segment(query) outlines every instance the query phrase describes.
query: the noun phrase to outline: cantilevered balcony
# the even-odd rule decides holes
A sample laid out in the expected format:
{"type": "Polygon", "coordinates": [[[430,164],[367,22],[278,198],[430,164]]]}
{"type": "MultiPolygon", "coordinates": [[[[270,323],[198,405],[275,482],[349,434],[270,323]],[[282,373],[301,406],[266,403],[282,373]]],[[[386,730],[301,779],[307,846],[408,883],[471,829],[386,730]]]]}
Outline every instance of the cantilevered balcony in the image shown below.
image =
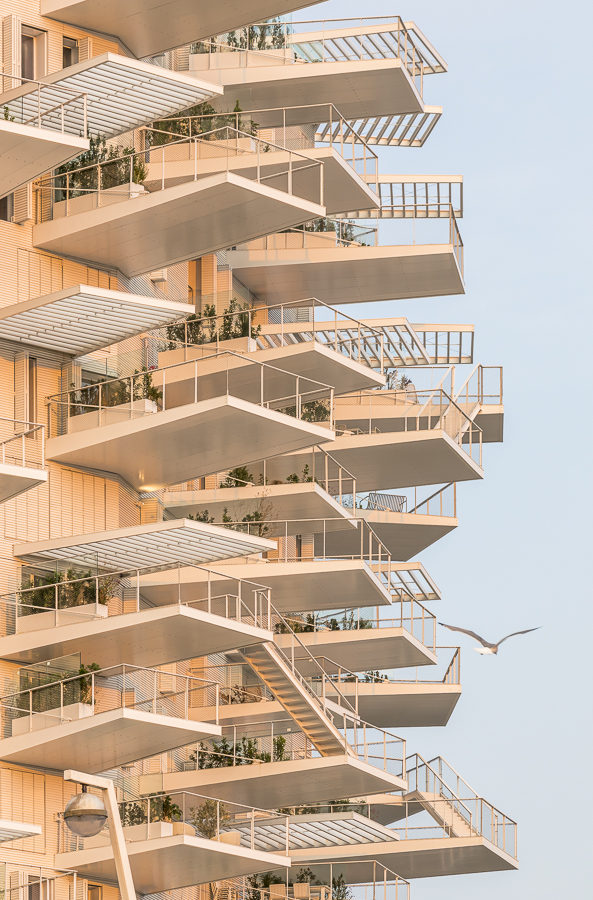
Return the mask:
{"type": "Polygon", "coordinates": [[[30,823],[25,823],[12,820],[0,819],[0,843],[20,840],[25,838],[39,836],[42,832],[41,826],[30,823]]]}
{"type": "Polygon", "coordinates": [[[221,354],[144,372],[67,392],[49,398],[50,435],[47,448],[47,459],[117,472],[138,490],[149,491],[199,475],[205,475],[260,459],[266,455],[270,447],[300,448],[331,440],[333,388],[239,355],[226,352],[221,354]],[[196,428],[205,429],[207,441],[196,441],[196,428]],[[170,452],[173,441],[176,447],[175,455],[170,452]]]}
{"type": "Polygon", "coordinates": [[[455,399],[458,405],[470,416],[482,432],[482,441],[487,442],[502,442],[504,425],[503,386],[503,367],[476,365],[461,387],[456,390],[455,399]]]}
{"type": "Polygon", "coordinates": [[[286,23],[278,23],[272,36],[270,26],[264,24],[233,33],[234,41],[227,35],[219,35],[217,40],[199,42],[191,46],[189,65],[191,71],[220,85],[246,109],[262,109],[271,106],[323,103],[335,103],[347,119],[352,120],[426,112],[422,97],[424,75],[446,71],[446,64],[416,28],[397,17],[381,19],[357,19],[354,26],[350,20],[332,20],[286,23]]]}
{"type": "MultiPolygon", "coordinates": [[[[357,753],[322,757],[308,737],[284,713],[284,718],[275,717],[272,721],[239,725],[222,725],[223,741],[211,740],[175,751],[170,757],[171,768],[161,774],[140,776],[140,791],[145,794],[160,791],[168,793],[179,790],[202,791],[223,800],[230,799],[243,803],[250,803],[265,793],[268,803],[276,808],[344,796],[380,792],[382,783],[391,785],[384,790],[405,790],[408,784],[402,776],[401,753],[405,751],[405,741],[384,733],[374,733],[372,741],[362,726],[359,730],[359,744],[352,744],[357,753]]],[[[269,705],[277,706],[272,700],[269,705]]]]}
{"type": "MultiPolygon", "coordinates": [[[[220,736],[220,727],[211,723],[217,720],[219,686],[199,679],[120,664],[113,667],[62,679],[36,675],[41,684],[0,698],[1,732],[0,750],[4,761],[53,769],[70,768],[95,773],[130,763],[148,755],[155,755],[203,738],[220,736]],[[202,712],[207,707],[209,721],[200,721],[202,712]]],[[[35,674],[31,674],[29,683],[34,684],[35,674]]]]}
{"type": "MultiPolygon", "coordinates": [[[[46,578],[51,583],[17,590],[0,598],[0,656],[27,664],[78,653],[86,660],[93,660],[104,666],[114,666],[123,658],[137,666],[157,666],[195,657],[211,655],[254,643],[274,640],[270,589],[251,581],[233,579],[209,569],[202,569],[205,580],[201,582],[192,601],[182,600],[179,590],[171,585],[168,596],[157,606],[145,599],[140,585],[148,585],[154,568],[131,570],[127,567],[125,571],[92,576],[85,574],[75,578],[76,571],[60,582],[46,578]]],[[[157,571],[167,571],[174,576],[181,566],[160,566],[157,571]]]]}
{"type": "Polygon", "coordinates": [[[6,418],[0,418],[0,504],[39,485],[47,483],[48,475],[45,465],[45,426],[6,418]]]}
{"type": "MultiPolygon", "coordinates": [[[[315,657],[322,657],[355,672],[363,672],[369,669],[370,661],[375,669],[388,669],[404,667],[434,665],[437,661],[435,649],[436,617],[416,600],[409,597],[394,600],[390,608],[381,614],[380,608],[337,609],[327,613],[309,613],[285,617],[289,627],[298,634],[299,644],[315,657]]],[[[284,633],[286,629],[280,623],[275,626],[275,643],[283,649],[291,646],[291,635],[284,633]]],[[[311,676],[310,659],[298,647],[295,651],[295,662],[301,671],[311,676]]],[[[372,720],[360,712],[364,720],[372,720]]]]}
{"type": "MultiPolygon", "coordinates": [[[[175,793],[125,802],[119,806],[127,852],[136,889],[143,895],[201,884],[288,867],[289,818],[280,814],[227,801],[221,802],[207,796],[185,792],[175,793]],[[273,839],[268,840],[264,833],[268,823],[274,827],[273,839]]],[[[107,829],[94,837],[81,839],[74,836],[61,820],[57,864],[73,869],[86,878],[115,883],[117,877],[111,838],[107,829]]]]}
{"type": "MultiPolygon", "coordinates": [[[[38,189],[42,210],[34,227],[33,245],[58,254],[94,260],[97,264],[117,267],[129,277],[207,254],[278,229],[287,228],[312,217],[325,215],[324,190],[324,163],[224,126],[202,136],[172,141],[116,160],[84,167],[63,175],[46,177],[38,189]]],[[[359,181],[359,190],[372,194],[363,181],[345,163],[338,168],[350,182],[359,181]]],[[[168,135],[157,132],[165,142],[168,135]]]]}
{"type": "MultiPolygon", "coordinates": [[[[319,380],[332,386],[341,393],[384,385],[383,364],[386,357],[383,351],[384,337],[382,332],[343,314],[313,298],[296,303],[254,307],[216,316],[204,316],[179,322],[167,328],[153,330],[145,339],[151,351],[158,354],[159,365],[165,365],[210,354],[214,351],[229,350],[254,355],[258,361],[275,365],[299,375],[319,380]]],[[[202,295],[202,309],[207,304],[216,305],[217,295],[202,295]]]]}
{"type": "Polygon", "coordinates": [[[41,0],[41,15],[91,31],[104,32],[108,20],[110,33],[116,35],[136,57],[154,56],[192,41],[219,35],[230,29],[236,29],[255,21],[264,21],[270,18],[283,16],[306,6],[313,5],[320,0],[305,3],[300,0],[255,0],[248,2],[215,5],[191,0],[169,0],[156,6],[148,0],[140,0],[132,8],[108,1],[99,4],[94,0],[41,0]]]}
{"type": "Polygon", "coordinates": [[[5,111],[0,126],[0,149],[3,165],[0,175],[0,197],[87,150],[90,145],[86,134],[101,135],[110,138],[144,124],[157,117],[167,115],[201,102],[223,91],[210,83],[111,53],[105,53],[54,73],[37,82],[10,75],[0,76],[0,108],[5,111]]]}
{"type": "Polygon", "coordinates": [[[449,218],[414,222],[384,221],[355,224],[327,219],[322,232],[312,225],[266,236],[233,249],[226,255],[235,275],[262,303],[296,302],[304,297],[315,297],[329,305],[464,294],[463,271],[463,245],[453,212],[449,218]]]}
{"type": "MultiPolygon", "coordinates": [[[[155,566],[155,559],[162,566],[170,564],[186,566],[225,559],[276,549],[276,543],[265,538],[243,534],[202,522],[185,519],[170,521],[156,522],[99,532],[81,534],[60,538],[14,545],[14,555],[34,562],[52,560],[72,561],[77,557],[84,559],[92,558],[99,569],[113,571],[155,566]]],[[[167,584],[177,584],[178,579],[169,573],[165,579],[167,584]]],[[[208,581],[208,576],[204,573],[195,577],[200,581],[208,581]]],[[[170,589],[162,603],[166,603],[171,594],[170,589]]],[[[152,583],[152,575],[147,582],[152,583]]],[[[202,599],[194,595],[193,599],[202,599]]]]}
{"type": "MultiPolygon", "coordinates": [[[[442,727],[447,724],[461,695],[459,648],[449,648],[435,647],[431,655],[434,666],[419,673],[417,667],[406,670],[380,666],[380,660],[368,655],[362,666],[339,666],[336,661],[319,658],[319,662],[337,683],[344,698],[355,704],[359,715],[371,725],[383,728],[442,727]],[[351,668],[368,671],[355,676],[351,668]],[[369,660],[374,668],[368,670],[369,660]]],[[[307,642],[312,652],[317,655],[316,649],[307,642]]],[[[299,637],[305,642],[306,634],[299,637]]]]}
{"type": "Polygon", "coordinates": [[[192,310],[188,305],[154,297],[147,297],[86,285],[75,285],[68,288],[5,307],[0,312],[0,338],[18,344],[66,353],[76,357],[95,351],[189,314],[192,310]]]}
{"type": "Polygon", "coordinates": [[[316,845],[309,841],[309,849],[299,847],[291,848],[292,865],[310,865],[330,859],[347,861],[352,855],[352,846],[329,847],[323,845],[326,832],[349,822],[353,830],[359,833],[356,850],[357,861],[352,863],[352,880],[358,883],[367,879],[372,862],[377,861],[398,871],[406,878],[416,878],[517,869],[516,823],[481,797],[453,770],[440,757],[427,763],[419,755],[408,758],[407,773],[409,781],[408,792],[401,796],[373,797],[366,803],[341,804],[336,807],[320,804],[318,813],[290,818],[308,829],[310,837],[317,836],[316,845]],[[388,830],[381,822],[394,823],[388,830]]]}

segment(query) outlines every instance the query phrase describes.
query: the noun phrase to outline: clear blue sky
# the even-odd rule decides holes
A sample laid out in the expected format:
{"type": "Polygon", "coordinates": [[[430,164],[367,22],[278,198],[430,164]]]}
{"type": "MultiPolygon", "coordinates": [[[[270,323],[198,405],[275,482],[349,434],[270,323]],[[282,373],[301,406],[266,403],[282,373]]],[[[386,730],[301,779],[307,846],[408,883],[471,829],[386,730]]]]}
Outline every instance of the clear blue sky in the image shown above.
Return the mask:
{"type": "MultiPolygon", "coordinates": [[[[472,650],[473,641],[461,638],[463,695],[446,729],[406,730],[410,752],[444,756],[486,799],[518,821],[521,871],[413,881],[411,899],[549,900],[593,897],[590,867],[593,826],[591,623],[591,407],[586,363],[593,347],[590,307],[591,213],[591,3],[480,3],[475,0],[409,0],[405,7],[377,0],[367,4],[334,1],[306,10],[311,18],[398,14],[415,22],[449,63],[449,73],[425,79],[425,100],[444,107],[443,117],[423,150],[389,149],[381,151],[382,172],[464,174],[466,215],[460,224],[466,250],[466,296],[350,307],[345,311],[357,316],[406,315],[411,321],[475,322],[477,363],[504,365],[505,443],[485,446],[485,482],[464,484],[458,492],[459,528],[420,557],[443,591],[443,601],[432,607],[442,620],[472,628],[493,640],[517,629],[543,625],[542,631],[504,643],[498,658],[482,658],[472,650]]],[[[440,643],[453,643],[451,634],[440,629],[440,643]]]]}

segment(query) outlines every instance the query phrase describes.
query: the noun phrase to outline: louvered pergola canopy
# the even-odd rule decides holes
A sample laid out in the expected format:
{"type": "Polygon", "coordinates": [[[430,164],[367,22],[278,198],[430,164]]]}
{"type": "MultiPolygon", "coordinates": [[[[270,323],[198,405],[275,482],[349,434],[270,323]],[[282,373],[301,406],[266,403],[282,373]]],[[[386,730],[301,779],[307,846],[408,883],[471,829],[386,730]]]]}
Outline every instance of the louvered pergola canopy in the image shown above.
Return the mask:
{"type": "Polygon", "coordinates": [[[69,288],[6,307],[0,311],[0,338],[30,346],[59,351],[76,356],[87,354],[180,318],[193,311],[193,307],[153,297],[140,296],[86,285],[75,285],[69,288]]]}
{"type": "Polygon", "coordinates": [[[185,519],[172,521],[158,522],[94,533],[15,545],[14,554],[18,557],[41,557],[58,560],[70,560],[75,557],[96,555],[99,568],[110,570],[179,562],[184,563],[203,563],[276,549],[276,542],[252,536],[222,527],[185,519]]]}
{"type": "MultiPolygon", "coordinates": [[[[110,138],[157,119],[188,108],[223,92],[222,88],[206,81],[112,53],[105,53],[42,78],[45,87],[38,93],[37,83],[25,84],[0,95],[0,105],[9,108],[17,101],[19,113],[25,119],[35,119],[40,112],[45,128],[52,128],[51,110],[55,108],[55,128],[60,129],[61,107],[65,100],[64,87],[85,94],[87,99],[87,128],[90,135],[101,135],[110,138]]],[[[84,115],[82,104],[73,104],[65,109],[68,133],[84,136],[84,115]]]]}
{"type": "Polygon", "coordinates": [[[0,843],[7,842],[40,835],[43,832],[41,826],[36,825],[29,823],[24,823],[16,821],[0,819],[0,843]]]}

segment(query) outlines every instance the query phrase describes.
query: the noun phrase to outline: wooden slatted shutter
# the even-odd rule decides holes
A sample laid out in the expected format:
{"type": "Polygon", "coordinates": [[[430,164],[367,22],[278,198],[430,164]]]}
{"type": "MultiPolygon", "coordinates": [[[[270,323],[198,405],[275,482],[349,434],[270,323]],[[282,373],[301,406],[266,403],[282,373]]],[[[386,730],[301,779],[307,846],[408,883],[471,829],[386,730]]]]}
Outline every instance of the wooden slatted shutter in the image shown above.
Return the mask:
{"type": "Polygon", "coordinates": [[[21,73],[21,19],[14,15],[7,15],[2,20],[3,78],[3,91],[9,90],[14,87],[17,87],[22,83],[18,77],[21,73]]]}

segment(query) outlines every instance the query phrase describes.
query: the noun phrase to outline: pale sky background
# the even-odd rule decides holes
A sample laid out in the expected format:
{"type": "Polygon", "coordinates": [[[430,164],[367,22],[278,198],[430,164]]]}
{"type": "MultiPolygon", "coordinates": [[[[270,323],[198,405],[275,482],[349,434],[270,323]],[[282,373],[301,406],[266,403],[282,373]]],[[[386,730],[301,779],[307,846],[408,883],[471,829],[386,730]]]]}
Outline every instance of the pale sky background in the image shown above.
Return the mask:
{"type": "MultiPolygon", "coordinates": [[[[463,695],[446,729],[406,729],[410,752],[444,756],[485,798],[519,822],[520,871],[412,881],[411,899],[547,900],[592,898],[593,796],[591,622],[591,412],[587,363],[593,349],[590,281],[593,198],[590,184],[592,3],[481,3],[476,0],[407,0],[406,7],[381,0],[366,4],[333,0],[298,14],[293,19],[400,14],[405,21],[413,20],[448,62],[450,73],[425,79],[425,101],[443,106],[443,116],[424,148],[380,150],[382,172],[464,174],[466,215],[459,225],[465,245],[466,296],[344,307],[354,316],[406,315],[412,322],[473,322],[476,326],[476,362],[504,365],[505,439],[502,445],[485,445],[485,481],[463,484],[458,491],[459,528],[419,557],[444,593],[442,602],[431,606],[441,620],[474,629],[493,641],[512,631],[542,625],[542,631],[506,642],[497,658],[479,657],[470,639],[461,637],[463,695]]],[[[439,628],[439,644],[455,643],[451,633],[439,628]]]]}

